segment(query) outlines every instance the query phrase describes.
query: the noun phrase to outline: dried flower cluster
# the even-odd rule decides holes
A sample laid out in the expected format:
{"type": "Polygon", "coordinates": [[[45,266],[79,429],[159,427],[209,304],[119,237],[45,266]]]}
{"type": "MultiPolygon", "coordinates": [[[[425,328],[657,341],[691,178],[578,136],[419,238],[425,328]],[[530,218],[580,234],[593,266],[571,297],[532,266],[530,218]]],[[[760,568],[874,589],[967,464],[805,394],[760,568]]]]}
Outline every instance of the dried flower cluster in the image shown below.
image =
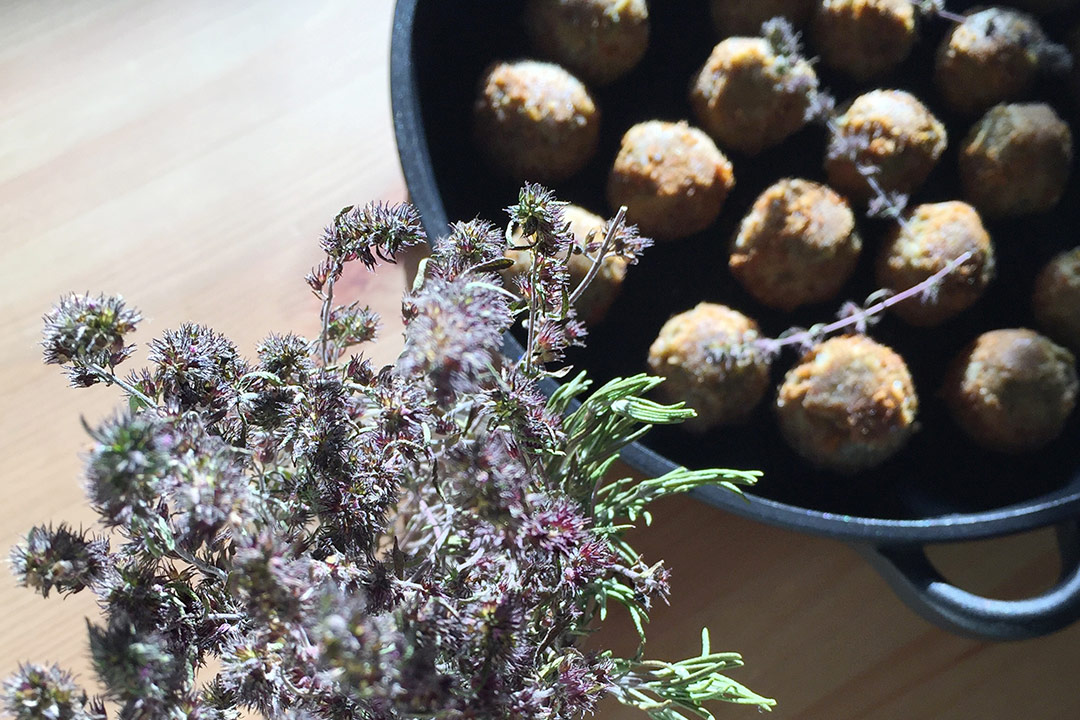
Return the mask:
{"type": "MultiPolygon", "coordinates": [[[[708,483],[731,488],[755,481],[754,472],[680,470],[643,482],[609,478],[618,451],[655,423],[679,422],[693,412],[641,398],[659,380],[645,376],[611,381],[585,397],[590,383],[578,374],[548,399],[536,389],[539,379],[564,374],[556,360],[585,333],[574,315],[564,252],[571,241],[559,204],[543,187],[524,187],[505,233],[481,221],[458,224],[435,247],[404,302],[405,347],[396,363],[378,370],[351,348],[373,338],[378,317],[357,303],[334,305],[334,283],[352,259],[370,267],[425,239],[414,208],[376,205],[342,210],[322,238],[326,258],[306,279],[323,304],[321,335],[312,342],[291,334],[267,336],[253,360],[244,359],[229,339],[201,325],[185,324],[150,343],[149,367],[121,379],[113,368],[132,352],[124,340],[140,318],[118,298],[66,297],[45,319],[45,360],[65,366],[76,385],[117,384],[127,393],[128,407],[94,429],[85,474],[87,495],[110,539],[66,526],[33,528],[11,555],[18,580],[43,594],[93,591],[104,609],[104,621],[89,627],[91,655],[105,696],[92,699],[56,666],[28,664],[4,683],[3,706],[17,719],[78,720],[116,718],[236,718],[244,707],[272,719],[486,718],[554,719],[581,717],[607,695],[664,720],[711,714],[701,704],[714,698],[769,709],[769,701],[722,675],[740,657],[711,651],[706,632],[700,656],[676,663],[652,662],[586,649],[582,642],[613,601],[627,608],[642,637],[650,604],[668,595],[668,571],[643,559],[622,537],[652,500],[708,483]],[[502,288],[497,273],[512,236],[535,255],[518,296],[502,288]],[[501,357],[502,336],[520,316],[530,339],[523,359],[501,357]],[[212,658],[221,669],[212,679],[199,674],[212,658]]],[[[612,251],[632,260],[647,243],[622,224],[620,215],[588,249],[597,265],[612,251]]]]}

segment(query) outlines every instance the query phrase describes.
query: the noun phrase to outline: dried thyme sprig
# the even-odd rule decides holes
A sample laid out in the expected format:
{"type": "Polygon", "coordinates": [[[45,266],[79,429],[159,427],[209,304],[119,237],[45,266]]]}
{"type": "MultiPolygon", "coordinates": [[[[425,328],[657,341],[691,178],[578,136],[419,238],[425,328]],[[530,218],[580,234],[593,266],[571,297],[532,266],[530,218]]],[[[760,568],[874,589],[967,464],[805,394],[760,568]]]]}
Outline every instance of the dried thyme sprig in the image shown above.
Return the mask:
{"type": "Polygon", "coordinates": [[[942,268],[921,282],[900,292],[880,290],[870,295],[863,304],[845,303],[840,310],[838,319],[832,322],[815,325],[809,328],[793,328],[776,338],[761,338],[755,342],[757,349],[769,358],[777,356],[785,347],[794,346],[804,351],[835,333],[851,329],[862,334],[881,317],[885,310],[908,299],[918,297],[925,302],[932,302],[945,278],[973,257],[973,251],[966,251],[945,264],[942,268]]]}

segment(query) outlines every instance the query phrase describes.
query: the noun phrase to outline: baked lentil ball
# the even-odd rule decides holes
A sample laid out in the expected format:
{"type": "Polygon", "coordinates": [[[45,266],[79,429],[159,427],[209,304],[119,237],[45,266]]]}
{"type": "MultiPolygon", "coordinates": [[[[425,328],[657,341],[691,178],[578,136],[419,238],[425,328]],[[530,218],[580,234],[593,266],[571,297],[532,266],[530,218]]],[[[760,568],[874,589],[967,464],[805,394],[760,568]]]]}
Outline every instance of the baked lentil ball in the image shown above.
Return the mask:
{"type": "Polygon", "coordinates": [[[1059,436],[1076,403],[1078,381],[1072,353],[1030,329],[1003,329],[983,333],[958,356],[950,369],[944,389],[944,394],[953,417],[963,431],[977,443],[986,448],[1014,453],[1036,450],[1059,436]]]}
{"type": "Polygon", "coordinates": [[[628,222],[635,224],[644,235],[660,240],[680,238],[705,229],[716,219],[735,181],[731,163],[704,132],[683,122],[675,123],[656,120],[636,124],[624,134],[607,183],[607,197],[612,209],[626,205],[628,222]]]}
{"type": "Polygon", "coordinates": [[[710,0],[710,7],[713,21],[718,33],[721,37],[738,36],[751,36],[759,34],[763,23],[775,17],[784,17],[796,26],[805,25],[809,20],[817,0],[710,0]]]}
{"type": "Polygon", "coordinates": [[[866,201],[875,193],[865,174],[866,167],[874,171],[873,177],[883,190],[910,194],[924,182],[947,146],[947,134],[944,126],[913,94],[900,90],[873,90],[855,98],[830,125],[830,138],[824,165],[830,185],[853,200],[866,201]]]}
{"type": "Polygon", "coordinates": [[[883,245],[877,260],[876,273],[878,286],[898,293],[919,285],[966,252],[972,253],[971,257],[947,274],[928,296],[908,298],[892,306],[892,311],[909,324],[919,326],[937,325],[973,305],[994,277],[995,257],[993,244],[976,210],[968,204],[957,201],[921,204],[911,210],[903,223],[896,224],[883,245]]]}
{"type": "Polygon", "coordinates": [[[1052,107],[1044,103],[1013,104],[998,104],[984,114],[970,129],[960,150],[959,173],[964,198],[978,209],[984,217],[1008,217],[1048,211],[1058,203],[1068,179],[1072,157],[1072,138],[1068,125],[1060,119],[1052,107]]]}
{"type": "Polygon", "coordinates": [[[786,375],[776,398],[776,412],[782,435],[795,451],[818,467],[849,474],[879,465],[900,450],[914,431],[918,400],[910,373],[903,359],[893,350],[862,335],[849,335],[829,339],[812,348],[786,375]]]}
{"type": "Polygon", "coordinates": [[[1035,319],[1041,329],[1055,341],[1068,347],[1075,353],[1080,353],[1080,245],[1054,257],[1042,268],[1036,278],[1032,302],[1035,319]]]}
{"type": "Polygon", "coordinates": [[[820,0],[811,21],[811,37],[815,48],[825,65],[834,70],[844,73],[861,82],[892,68],[908,57],[916,38],[914,4],[908,0],[820,0]]]}
{"type": "Polygon", "coordinates": [[[771,308],[788,311],[805,304],[831,300],[851,276],[861,252],[862,242],[856,228],[854,215],[846,201],[829,187],[812,181],[788,178],[777,182],[762,193],[742,221],[732,244],[729,266],[733,275],[752,296],[771,308]]]}
{"type": "Polygon", "coordinates": [[[769,366],[766,358],[755,345],[759,335],[756,322],[726,306],[702,302],[692,309],[674,316],[665,323],[649,350],[648,362],[652,372],[666,379],[657,390],[671,402],[683,401],[697,412],[697,417],[687,422],[686,427],[693,431],[702,431],[714,426],[735,423],[745,419],[762,399],[769,383],[769,366]]]}
{"type": "MultiPolygon", "coordinates": [[[[627,259],[609,254],[602,263],[596,276],[574,304],[579,316],[588,326],[601,322],[619,292],[627,272],[627,259]]],[[[579,206],[569,204],[563,208],[564,219],[569,223],[575,246],[584,249],[593,233],[597,241],[602,239],[607,224],[603,218],[579,206]]],[[[514,265],[502,272],[508,287],[514,288],[513,280],[527,273],[532,264],[530,251],[508,250],[505,255],[514,260],[514,265]]],[[[570,278],[570,289],[574,289],[585,279],[593,263],[584,253],[572,252],[567,262],[570,278]]]]}
{"type": "Polygon", "coordinates": [[[717,141],[720,146],[753,155],[782,141],[805,125],[805,115],[819,83],[811,64],[801,57],[778,56],[768,40],[758,37],[731,37],[717,44],[704,64],[695,76],[690,90],[690,103],[698,124],[717,141]]]}
{"type": "Polygon", "coordinates": [[[1036,19],[1029,14],[1010,9],[993,7],[970,12],[962,23],[956,24],[942,42],[936,54],[934,80],[946,105],[958,113],[972,113],[983,112],[994,104],[1018,98],[1030,88],[1040,67],[1040,49],[1049,43],[1036,19]]]}
{"type": "Polygon", "coordinates": [[[609,83],[632,69],[640,60],[648,47],[650,28],[648,8],[645,0],[528,0],[525,10],[525,28],[535,50],[566,67],[589,83],[600,85],[609,83]]]}
{"type": "Polygon", "coordinates": [[[578,172],[591,158],[595,152],[599,136],[600,114],[589,92],[579,80],[558,65],[530,60],[513,62],[495,62],[485,71],[474,107],[474,133],[477,146],[496,170],[515,179],[549,183],[564,180],[578,172]]]}

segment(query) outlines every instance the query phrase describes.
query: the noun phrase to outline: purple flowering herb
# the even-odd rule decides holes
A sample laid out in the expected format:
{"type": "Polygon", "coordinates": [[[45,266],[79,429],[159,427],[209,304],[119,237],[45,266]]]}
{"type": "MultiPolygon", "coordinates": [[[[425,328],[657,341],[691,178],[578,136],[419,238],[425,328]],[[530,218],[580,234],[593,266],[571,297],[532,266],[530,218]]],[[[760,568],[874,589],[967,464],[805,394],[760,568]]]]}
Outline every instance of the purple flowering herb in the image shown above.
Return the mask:
{"type": "Polygon", "coordinates": [[[71,294],[62,297],[55,307],[43,317],[43,354],[45,364],[57,364],[67,368],[72,387],[86,387],[102,382],[118,384],[132,394],[132,389],[114,375],[114,368],[133,354],[134,346],[125,343],[125,336],[133,331],[142,318],[138,310],[127,307],[122,297],[101,295],[96,298],[86,295],[71,294]]]}
{"type": "Polygon", "coordinates": [[[43,597],[47,597],[53,588],[64,594],[75,594],[103,579],[110,567],[109,544],[107,538],[91,536],[83,529],[75,530],[63,523],[56,528],[43,526],[31,528],[24,545],[15,546],[10,557],[14,572],[22,585],[40,591],[43,597]]]}
{"type": "Polygon", "coordinates": [[[216,414],[221,412],[224,406],[233,400],[235,393],[234,384],[248,369],[231,340],[209,328],[193,323],[185,323],[175,330],[170,330],[150,343],[149,361],[154,365],[153,379],[166,405],[174,406],[182,411],[209,408],[216,414]]]}
{"type": "Polygon", "coordinates": [[[432,257],[439,268],[451,279],[463,273],[483,271],[490,272],[498,269],[496,264],[505,264],[504,256],[508,243],[504,233],[488,221],[478,220],[454,223],[449,234],[435,242],[432,253],[432,257]]]}
{"type": "MultiPolygon", "coordinates": [[[[334,282],[352,259],[371,266],[424,239],[416,212],[409,206],[374,205],[343,210],[322,236],[326,258],[307,278],[323,305],[321,334],[313,343],[293,334],[268,335],[249,363],[223,335],[189,323],[151,342],[150,367],[118,380],[113,367],[131,352],[122,339],[139,317],[116,299],[69,296],[46,319],[46,358],[127,392],[130,408],[89,431],[93,442],[85,472],[89,501],[119,546],[66,526],[34,528],[11,556],[17,579],[44,594],[94,591],[105,618],[88,629],[95,672],[122,718],[236,718],[242,707],[268,717],[325,720],[496,717],[545,720],[582,717],[609,695],[649,713],[662,705],[670,718],[705,713],[702,703],[713,698],[769,707],[773,704],[723,676],[735,656],[706,653],[688,661],[698,685],[646,663],[582,651],[580,640],[612,601],[627,607],[642,637],[652,603],[668,599],[669,573],[661,562],[646,562],[622,536],[657,498],[710,483],[736,490],[757,475],[732,471],[681,471],[643,482],[609,477],[618,452],[656,423],[679,422],[693,412],[642,398],[659,380],[642,375],[610,382],[591,393],[583,374],[570,378],[548,399],[538,390],[538,379],[565,374],[557,359],[585,336],[569,302],[582,288],[570,288],[566,261],[571,238],[559,202],[540,185],[523,188],[504,234],[483,221],[457,224],[436,246],[404,301],[405,347],[396,363],[380,369],[344,350],[373,338],[378,318],[358,302],[334,305],[334,282]],[[500,285],[508,237],[524,244],[533,262],[519,298],[500,285]],[[501,357],[502,334],[518,319],[529,329],[528,350],[521,360],[501,357]],[[222,670],[200,683],[195,672],[213,658],[222,670]]],[[[27,665],[3,686],[5,707],[17,718],[106,718],[104,704],[85,696],[60,669],[27,665]]],[[[618,215],[584,247],[595,268],[611,253],[633,262],[649,243],[618,215]]]]}
{"type": "Polygon", "coordinates": [[[50,666],[27,664],[20,667],[18,673],[6,679],[3,684],[4,708],[8,714],[19,719],[36,720],[83,720],[89,717],[86,707],[88,702],[86,693],[76,685],[72,676],[55,665],[50,666]]]}
{"type": "Polygon", "coordinates": [[[362,208],[351,206],[342,209],[331,224],[325,229],[320,244],[327,258],[309,274],[305,280],[323,303],[321,314],[322,326],[319,355],[323,363],[329,365],[336,359],[332,351],[331,322],[333,313],[334,285],[341,275],[347,262],[359,260],[369,269],[373,269],[379,260],[392,263],[400,251],[424,243],[426,238],[419,215],[414,207],[407,204],[389,205],[382,203],[370,203],[362,208]]]}

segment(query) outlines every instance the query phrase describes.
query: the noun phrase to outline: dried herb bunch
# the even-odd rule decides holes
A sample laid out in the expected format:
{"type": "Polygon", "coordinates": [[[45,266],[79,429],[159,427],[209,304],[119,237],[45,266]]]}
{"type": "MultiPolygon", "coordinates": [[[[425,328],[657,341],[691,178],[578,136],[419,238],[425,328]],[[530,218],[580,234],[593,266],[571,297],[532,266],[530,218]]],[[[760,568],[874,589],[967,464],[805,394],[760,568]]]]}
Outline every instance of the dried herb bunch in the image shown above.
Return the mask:
{"type": "MultiPolygon", "coordinates": [[[[354,347],[373,338],[378,317],[357,303],[335,305],[334,287],[346,263],[357,260],[370,267],[426,240],[413,207],[376,205],[343,209],[321,238],[325,259],[306,279],[322,303],[321,332],[313,342],[292,334],[267,336],[253,360],[244,359],[229,339],[201,325],[185,324],[150,343],[150,367],[122,378],[114,367],[132,353],[124,338],[140,319],[120,298],[68,296],[45,318],[45,360],[65,367],[76,386],[117,385],[127,394],[127,407],[95,429],[86,469],[86,490],[106,535],[61,527],[35,527],[11,555],[18,580],[43,594],[94,591],[105,619],[89,625],[90,651],[105,697],[91,698],[57,666],[28,664],[4,683],[4,706],[18,720],[106,718],[108,704],[118,718],[236,718],[244,708],[271,718],[575,718],[588,713],[607,695],[662,720],[711,715],[702,703],[719,699],[767,709],[774,703],[721,674],[742,662],[737,654],[712,652],[705,632],[700,656],[671,664],[586,649],[583,642],[613,602],[628,609],[643,643],[649,605],[668,596],[668,572],[661,563],[648,564],[623,538],[654,499],[710,483],[737,491],[757,478],[753,472],[679,470],[651,480],[612,479],[609,472],[621,448],[658,423],[678,422],[694,413],[642,399],[660,381],[645,375],[612,381],[592,391],[583,375],[573,376],[548,398],[537,387],[543,377],[570,377],[559,360],[585,333],[575,316],[565,254],[572,241],[559,204],[545,188],[524,186],[505,232],[479,220],[457,224],[435,247],[403,302],[406,346],[395,364],[376,370],[354,347]],[[511,238],[524,243],[534,259],[516,294],[503,289],[497,274],[511,238]],[[501,357],[502,334],[519,318],[527,327],[528,347],[522,359],[501,357]],[[221,670],[213,677],[199,671],[213,659],[221,670]]],[[[611,252],[633,260],[647,244],[619,215],[585,249],[597,265],[611,252]]]]}

